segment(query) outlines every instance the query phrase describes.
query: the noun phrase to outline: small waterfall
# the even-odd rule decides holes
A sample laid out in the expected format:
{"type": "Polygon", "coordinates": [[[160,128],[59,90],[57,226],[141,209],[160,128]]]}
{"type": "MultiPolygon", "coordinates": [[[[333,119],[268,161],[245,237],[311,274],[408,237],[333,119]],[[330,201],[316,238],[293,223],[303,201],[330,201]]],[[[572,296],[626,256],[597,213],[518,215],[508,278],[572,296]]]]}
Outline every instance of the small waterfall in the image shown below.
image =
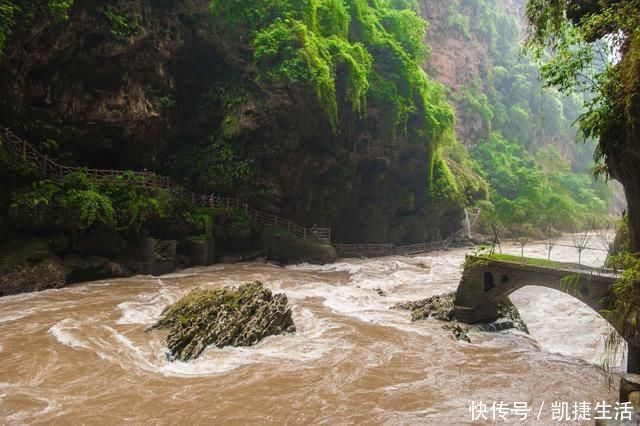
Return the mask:
{"type": "Polygon", "coordinates": [[[466,209],[464,210],[465,214],[465,227],[467,234],[467,236],[470,240],[471,238],[471,225],[468,211],[466,209]]]}

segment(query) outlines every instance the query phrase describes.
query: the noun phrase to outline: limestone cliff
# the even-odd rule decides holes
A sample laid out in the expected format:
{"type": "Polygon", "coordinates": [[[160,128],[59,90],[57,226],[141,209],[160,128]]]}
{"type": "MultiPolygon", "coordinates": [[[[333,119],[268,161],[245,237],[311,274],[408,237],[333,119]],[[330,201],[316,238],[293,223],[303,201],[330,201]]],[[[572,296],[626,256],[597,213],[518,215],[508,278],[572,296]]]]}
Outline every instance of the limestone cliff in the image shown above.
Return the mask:
{"type": "MultiPolygon", "coordinates": [[[[148,170],[171,176],[192,190],[238,196],[258,208],[271,211],[306,225],[321,224],[333,226],[335,240],[350,242],[368,241],[413,242],[444,238],[459,228],[464,203],[487,196],[478,178],[462,164],[452,165],[457,184],[449,179],[451,172],[440,162],[434,167],[433,143],[414,143],[410,137],[398,137],[388,131],[390,118],[383,107],[371,101],[363,117],[345,112],[340,115],[340,132],[333,131],[312,89],[284,84],[259,85],[255,65],[251,61],[250,42],[241,39],[233,46],[213,33],[207,0],[184,2],[143,0],[136,2],[114,0],[98,5],[88,0],[75,0],[66,20],[35,14],[28,23],[17,25],[9,35],[0,64],[0,113],[3,123],[61,162],[91,167],[148,170]],[[447,188],[439,199],[429,196],[433,177],[456,187],[463,196],[453,195],[447,188]],[[237,178],[228,182],[219,176],[237,178]]],[[[10,201],[2,199],[5,210],[10,201]]]]}
{"type": "MultiPolygon", "coordinates": [[[[425,68],[432,76],[450,89],[450,98],[456,107],[456,131],[459,141],[468,146],[473,144],[480,138],[485,138],[489,130],[481,118],[475,114],[469,114],[465,109],[461,89],[474,86],[477,82],[481,82],[483,91],[487,89],[486,83],[490,76],[493,61],[490,50],[490,41],[473,30],[476,25],[478,4],[474,1],[424,0],[421,3],[422,16],[430,22],[427,39],[430,49],[430,56],[425,68]]],[[[525,0],[505,0],[499,5],[506,11],[517,19],[521,32],[525,31],[523,19],[525,0]]]]}

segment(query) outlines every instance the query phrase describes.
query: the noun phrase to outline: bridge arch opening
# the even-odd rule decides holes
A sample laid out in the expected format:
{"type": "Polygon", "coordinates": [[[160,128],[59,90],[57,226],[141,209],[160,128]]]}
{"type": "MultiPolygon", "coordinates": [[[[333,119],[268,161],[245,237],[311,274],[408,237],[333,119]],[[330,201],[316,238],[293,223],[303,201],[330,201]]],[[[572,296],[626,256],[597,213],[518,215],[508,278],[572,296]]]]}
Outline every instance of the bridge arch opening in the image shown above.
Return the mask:
{"type": "MultiPolygon", "coordinates": [[[[602,362],[605,351],[605,339],[611,331],[611,326],[602,314],[602,310],[595,308],[576,296],[581,291],[579,286],[576,293],[570,293],[544,286],[526,285],[509,294],[510,299],[518,309],[532,336],[541,344],[543,349],[553,352],[563,353],[572,357],[579,358],[593,364],[598,365],[602,362]],[[553,316],[548,315],[553,311],[553,316]]],[[[623,338],[614,365],[621,368],[626,364],[626,351],[623,338]]]]}
{"type": "Polygon", "coordinates": [[[484,273],[484,291],[485,293],[489,291],[494,288],[495,288],[494,278],[493,273],[487,271],[487,272],[484,273]]]}

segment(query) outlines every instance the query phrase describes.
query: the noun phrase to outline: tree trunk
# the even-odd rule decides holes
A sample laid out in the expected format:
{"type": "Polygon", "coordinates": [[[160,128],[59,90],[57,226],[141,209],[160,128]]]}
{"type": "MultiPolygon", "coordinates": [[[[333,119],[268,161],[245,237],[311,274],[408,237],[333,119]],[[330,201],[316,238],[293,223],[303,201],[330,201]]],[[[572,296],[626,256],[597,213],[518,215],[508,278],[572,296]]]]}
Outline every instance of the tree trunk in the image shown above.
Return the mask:
{"type": "Polygon", "coordinates": [[[640,348],[630,343],[628,344],[627,363],[627,372],[629,373],[636,374],[640,373],[640,348]]]}
{"type": "Polygon", "coordinates": [[[640,252],[640,176],[634,180],[629,179],[622,183],[624,187],[626,197],[628,205],[628,217],[631,249],[634,254],[640,252]]]}
{"type": "MultiPolygon", "coordinates": [[[[628,167],[630,163],[626,163],[624,168],[619,163],[615,175],[616,179],[620,181],[624,188],[628,206],[628,219],[630,239],[630,246],[631,252],[636,254],[640,253],[640,170],[636,164],[632,167],[628,167]]],[[[627,373],[640,374],[640,348],[629,343],[627,356],[627,373]]],[[[640,286],[640,283],[635,284],[640,286]]]]}

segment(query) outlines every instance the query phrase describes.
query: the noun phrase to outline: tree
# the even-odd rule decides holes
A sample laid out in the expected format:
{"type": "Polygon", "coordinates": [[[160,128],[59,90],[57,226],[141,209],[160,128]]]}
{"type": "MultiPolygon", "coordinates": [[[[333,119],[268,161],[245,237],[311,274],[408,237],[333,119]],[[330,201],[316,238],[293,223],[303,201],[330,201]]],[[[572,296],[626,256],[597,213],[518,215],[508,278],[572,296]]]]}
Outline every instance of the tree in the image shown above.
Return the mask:
{"type": "Polygon", "coordinates": [[[520,245],[521,249],[521,258],[524,258],[524,248],[530,240],[533,233],[533,229],[530,224],[526,224],[520,223],[515,228],[513,232],[516,242],[520,245]]]}
{"type": "Polygon", "coordinates": [[[557,243],[558,235],[550,224],[547,224],[545,228],[545,248],[547,249],[548,255],[548,259],[546,260],[550,260],[552,250],[556,244],[557,243]]]}
{"type": "Polygon", "coordinates": [[[593,229],[590,224],[587,224],[581,232],[577,228],[572,234],[572,242],[578,253],[578,264],[581,264],[581,255],[583,251],[587,248],[592,236],[593,229]]]}
{"type": "Polygon", "coordinates": [[[640,251],[640,170],[636,167],[640,159],[640,84],[640,0],[528,0],[526,12],[529,28],[527,46],[541,62],[541,73],[546,85],[568,95],[578,92],[587,93],[585,104],[586,111],[578,120],[583,139],[594,138],[599,141],[596,156],[599,170],[620,181],[624,187],[629,207],[629,216],[632,250],[640,251]]]}
{"type": "MultiPolygon", "coordinates": [[[[640,167],[640,104],[640,0],[528,0],[526,14],[530,29],[528,45],[540,60],[546,56],[541,69],[543,78],[548,86],[554,86],[567,95],[580,90],[590,93],[586,98],[586,112],[579,117],[580,130],[584,139],[593,138],[599,140],[596,152],[597,170],[615,178],[623,185],[627,200],[631,253],[640,253],[640,167]]],[[[623,279],[614,285],[616,296],[614,308],[605,315],[619,330],[626,330],[629,322],[635,324],[633,332],[637,332],[637,319],[640,314],[640,294],[638,280],[639,262],[636,267],[629,270],[627,280],[623,279]]],[[[629,373],[640,373],[640,346],[629,340],[627,369],[629,373]]],[[[610,336],[609,342],[616,342],[615,333],[610,336]]]]}

